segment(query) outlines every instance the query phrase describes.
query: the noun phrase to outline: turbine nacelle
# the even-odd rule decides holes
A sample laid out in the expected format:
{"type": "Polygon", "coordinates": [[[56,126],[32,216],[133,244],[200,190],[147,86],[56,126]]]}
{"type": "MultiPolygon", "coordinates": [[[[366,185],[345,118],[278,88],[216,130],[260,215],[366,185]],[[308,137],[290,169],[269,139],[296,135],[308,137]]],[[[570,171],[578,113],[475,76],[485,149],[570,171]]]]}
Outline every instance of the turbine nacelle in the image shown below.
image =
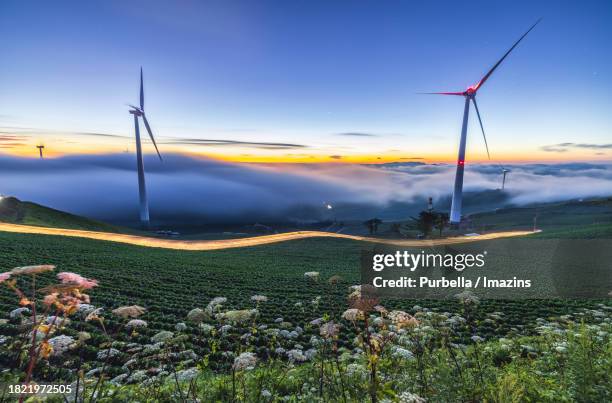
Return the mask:
{"type": "Polygon", "coordinates": [[[129,113],[137,116],[140,117],[144,115],[144,111],[140,108],[130,104],[126,104],[131,108],[129,111],[129,113]]]}
{"type": "Polygon", "coordinates": [[[480,85],[478,84],[468,87],[464,93],[465,96],[475,96],[478,89],[480,85]]]}

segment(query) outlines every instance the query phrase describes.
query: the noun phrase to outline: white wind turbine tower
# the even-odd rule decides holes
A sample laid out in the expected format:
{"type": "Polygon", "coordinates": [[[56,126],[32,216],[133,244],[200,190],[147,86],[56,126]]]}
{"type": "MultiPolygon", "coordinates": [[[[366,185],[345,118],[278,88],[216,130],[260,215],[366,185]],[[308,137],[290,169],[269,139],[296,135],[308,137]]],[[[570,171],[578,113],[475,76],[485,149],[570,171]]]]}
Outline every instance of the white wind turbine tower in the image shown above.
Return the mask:
{"type": "Polygon", "coordinates": [[[458,224],[461,220],[463,183],[468,120],[470,107],[470,101],[472,102],[476,111],[484,139],[488,157],[490,157],[487,141],[479,111],[476,101],[476,96],[477,92],[504,60],[519,43],[540,21],[540,19],[527,30],[489,71],[483,77],[478,83],[461,92],[443,92],[425,93],[428,94],[451,95],[465,97],[464,111],[462,125],[456,172],[450,216],[450,224],[458,224]]]}
{"type": "Polygon", "coordinates": [[[161,154],[160,154],[144,111],[143,71],[141,67],[140,74],[140,107],[129,105],[131,109],[128,112],[134,116],[136,147],[139,191],[140,213],[140,217],[141,225],[145,228],[149,228],[149,210],[146,189],[144,169],[140,134],[138,117],[142,117],[145,126],[155,148],[160,161],[162,160],[161,154]]]}

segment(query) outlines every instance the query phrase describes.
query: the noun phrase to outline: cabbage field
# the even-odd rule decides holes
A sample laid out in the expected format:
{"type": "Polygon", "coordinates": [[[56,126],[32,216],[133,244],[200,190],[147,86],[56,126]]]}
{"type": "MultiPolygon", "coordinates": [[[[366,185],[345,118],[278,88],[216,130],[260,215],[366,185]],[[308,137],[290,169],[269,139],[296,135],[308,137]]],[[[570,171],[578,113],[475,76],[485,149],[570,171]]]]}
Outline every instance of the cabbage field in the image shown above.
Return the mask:
{"type": "MultiPolygon", "coordinates": [[[[110,398],[116,392],[137,400],[198,397],[202,387],[214,394],[207,397],[214,400],[278,401],[300,392],[307,399],[356,401],[386,399],[447,399],[452,395],[451,378],[467,377],[459,390],[465,400],[479,400],[496,391],[486,389],[499,380],[484,377],[478,365],[497,371],[505,365],[528,365],[521,360],[541,360],[543,349],[554,350],[556,345],[543,343],[542,326],[561,329],[590,324],[599,330],[581,329],[575,333],[590,337],[600,331],[606,333],[592,346],[605,360],[597,363],[589,391],[593,397],[609,396],[609,388],[600,389],[601,367],[609,364],[610,347],[606,329],[610,322],[610,307],[607,300],[481,300],[467,305],[461,300],[384,300],[368,303],[351,300],[359,283],[359,257],[363,245],[353,241],[334,239],[310,239],[256,247],[217,251],[196,252],[156,249],[74,238],[0,233],[0,256],[4,271],[20,266],[39,264],[55,265],[57,270],[36,274],[37,290],[57,282],[57,272],[71,272],[97,281],[97,286],[87,290],[87,301],[54,332],[48,357],[37,362],[32,377],[38,381],[77,382],[110,398]],[[277,385],[269,384],[270,375],[286,377],[289,370],[293,380],[277,385]],[[416,370],[409,389],[393,382],[416,370]],[[436,380],[433,372],[449,371],[447,380],[436,380]],[[84,320],[93,312],[103,320],[84,320]],[[372,376],[373,361],[382,363],[372,376]],[[392,368],[406,368],[404,373],[393,373],[392,368]],[[307,391],[296,385],[310,384],[307,391]],[[152,389],[161,394],[152,399],[152,389]],[[506,351],[502,340],[510,340],[506,351]],[[362,385],[348,388],[350,382],[362,385]]],[[[17,380],[27,361],[23,336],[30,322],[29,313],[21,310],[13,290],[0,287],[0,360],[5,382],[17,380]]],[[[30,276],[15,276],[15,285],[27,295],[32,293],[30,276]]],[[[578,342],[564,338],[560,346],[578,342]]],[[[551,382],[562,382],[555,374],[551,382]]]]}

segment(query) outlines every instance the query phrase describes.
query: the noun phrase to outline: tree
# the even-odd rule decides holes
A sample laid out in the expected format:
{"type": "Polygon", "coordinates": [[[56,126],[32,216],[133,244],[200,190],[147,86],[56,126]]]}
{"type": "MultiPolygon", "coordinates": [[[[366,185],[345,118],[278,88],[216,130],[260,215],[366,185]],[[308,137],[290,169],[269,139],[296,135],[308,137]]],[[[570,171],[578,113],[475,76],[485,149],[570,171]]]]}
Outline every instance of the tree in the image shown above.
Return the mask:
{"type": "Polygon", "coordinates": [[[449,220],[449,215],[446,213],[436,213],[435,226],[439,231],[439,235],[441,238],[444,228],[448,226],[449,220]]]}
{"type": "Polygon", "coordinates": [[[420,230],[425,237],[429,235],[433,228],[436,218],[436,213],[428,211],[421,211],[418,218],[412,218],[416,223],[417,230],[420,230]]]}
{"type": "Polygon", "coordinates": [[[382,222],[383,221],[377,218],[372,218],[372,219],[365,221],[364,224],[368,228],[369,232],[371,235],[376,233],[378,229],[378,227],[382,222]]]}
{"type": "Polygon", "coordinates": [[[397,235],[401,235],[401,231],[402,227],[401,228],[401,223],[397,222],[399,223],[392,223],[390,227],[390,232],[391,232],[397,235]]]}

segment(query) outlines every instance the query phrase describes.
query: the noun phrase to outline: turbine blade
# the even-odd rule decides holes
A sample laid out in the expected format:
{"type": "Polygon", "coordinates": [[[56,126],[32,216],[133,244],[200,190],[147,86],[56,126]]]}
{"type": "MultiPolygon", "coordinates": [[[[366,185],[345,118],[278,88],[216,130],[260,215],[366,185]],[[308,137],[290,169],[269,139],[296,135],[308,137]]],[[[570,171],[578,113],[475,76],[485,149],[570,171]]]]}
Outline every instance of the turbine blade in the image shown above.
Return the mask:
{"type": "Polygon", "coordinates": [[[144,98],[143,79],[143,71],[141,66],[140,75],[140,109],[143,110],[144,110],[144,98]]]}
{"type": "Polygon", "coordinates": [[[540,18],[525,32],[501,58],[485,75],[475,86],[475,90],[478,90],[488,79],[497,68],[512,51],[533,28],[540,22],[542,18],[540,18]]]}
{"type": "Polygon", "coordinates": [[[461,96],[465,95],[464,92],[420,92],[416,94],[436,95],[450,95],[461,96]]]}
{"type": "Polygon", "coordinates": [[[163,160],[157,146],[153,135],[149,124],[147,120],[145,115],[143,113],[142,117],[146,128],[152,141],[157,153],[160,160],[161,161],[163,160]]]}
{"type": "Polygon", "coordinates": [[[475,109],[477,113],[478,118],[482,132],[486,148],[489,161],[491,159],[490,156],[487,140],[484,129],[483,125],[477,104],[474,96],[472,99],[475,109]]]}

